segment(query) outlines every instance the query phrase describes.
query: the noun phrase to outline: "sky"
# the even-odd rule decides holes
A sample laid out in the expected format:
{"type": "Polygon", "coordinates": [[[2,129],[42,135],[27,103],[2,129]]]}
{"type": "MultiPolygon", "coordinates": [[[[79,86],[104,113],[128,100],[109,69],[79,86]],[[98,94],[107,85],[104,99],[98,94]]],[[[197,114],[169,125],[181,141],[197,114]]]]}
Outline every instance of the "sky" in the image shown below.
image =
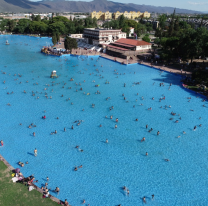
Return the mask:
{"type": "MultiPolygon", "coordinates": [[[[192,10],[199,11],[208,11],[208,0],[200,1],[202,0],[172,0],[144,0],[111,0],[111,1],[123,3],[130,3],[141,4],[157,6],[166,6],[180,8],[192,10]]],[[[81,0],[88,2],[93,0],[81,0]]],[[[38,0],[30,0],[33,1],[40,1],[38,0]]],[[[77,1],[75,0],[70,0],[73,1],[77,1]]]]}

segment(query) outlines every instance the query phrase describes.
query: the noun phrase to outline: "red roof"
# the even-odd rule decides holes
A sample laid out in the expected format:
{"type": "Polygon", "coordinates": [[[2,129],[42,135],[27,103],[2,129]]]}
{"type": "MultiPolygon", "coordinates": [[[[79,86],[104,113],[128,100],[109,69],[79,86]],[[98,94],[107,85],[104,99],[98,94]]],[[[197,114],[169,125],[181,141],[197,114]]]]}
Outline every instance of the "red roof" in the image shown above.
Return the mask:
{"type": "Polygon", "coordinates": [[[127,44],[115,42],[111,44],[113,44],[122,46],[131,47],[135,47],[135,46],[127,44]]]}
{"type": "Polygon", "coordinates": [[[152,44],[144,41],[135,40],[131,39],[120,38],[122,39],[120,39],[117,41],[115,42],[118,43],[129,44],[130,45],[137,46],[150,45],[152,44]]]}
{"type": "Polygon", "coordinates": [[[110,45],[107,45],[107,47],[109,47],[117,49],[124,51],[128,51],[130,50],[126,49],[123,48],[110,45]]]}

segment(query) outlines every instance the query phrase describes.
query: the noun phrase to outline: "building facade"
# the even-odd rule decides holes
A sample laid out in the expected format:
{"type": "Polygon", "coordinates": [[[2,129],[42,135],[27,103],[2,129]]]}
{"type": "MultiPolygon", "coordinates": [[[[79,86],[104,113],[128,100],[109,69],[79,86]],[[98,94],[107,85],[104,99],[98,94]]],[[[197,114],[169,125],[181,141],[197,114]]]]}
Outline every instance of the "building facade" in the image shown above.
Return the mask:
{"type": "Polygon", "coordinates": [[[100,20],[105,20],[103,21],[107,20],[112,19],[112,13],[108,12],[110,11],[103,12],[99,11],[100,12],[93,11],[91,14],[91,18],[96,18],[100,20]]]}
{"type": "Polygon", "coordinates": [[[124,15],[124,17],[129,19],[142,18],[149,18],[151,14],[150,13],[146,11],[143,13],[142,13],[139,11],[135,12],[135,11],[126,12],[128,11],[123,12],[123,13],[118,11],[112,14],[111,12],[107,11],[108,12],[104,12],[98,11],[100,12],[93,11],[91,14],[91,18],[96,18],[102,20],[108,20],[112,19],[112,15],[114,19],[118,19],[121,15],[124,15]]]}
{"type": "Polygon", "coordinates": [[[93,11],[91,14],[91,18],[95,18],[100,19],[102,18],[103,12],[99,11],[100,12],[93,11]]]}
{"type": "Polygon", "coordinates": [[[118,11],[113,14],[115,20],[116,19],[117,19],[123,14],[125,18],[131,19],[140,18],[148,18],[152,15],[150,13],[146,11],[143,13],[142,14],[139,10],[138,12],[132,11],[128,12],[126,11],[123,13],[122,13],[118,11]]]}
{"type": "Polygon", "coordinates": [[[105,29],[93,28],[85,28],[83,34],[84,41],[89,44],[96,45],[96,46],[100,44],[109,44],[118,40],[122,38],[126,38],[126,33],[125,33],[120,30],[105,29]]]}

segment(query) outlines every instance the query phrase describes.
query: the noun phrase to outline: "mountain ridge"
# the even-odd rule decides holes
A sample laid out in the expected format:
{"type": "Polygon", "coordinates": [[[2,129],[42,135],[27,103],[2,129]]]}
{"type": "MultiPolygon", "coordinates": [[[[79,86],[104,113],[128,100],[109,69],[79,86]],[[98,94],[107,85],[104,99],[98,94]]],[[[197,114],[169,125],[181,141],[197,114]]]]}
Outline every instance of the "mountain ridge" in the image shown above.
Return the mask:
{"type": "MultiPolygon", "coordinates": [[[[148,5],[142,5],[131,3],[120,3],[111,1],[103,0],[94,0],[90,2],[78,1],[53,0],[44,0],[36,2],[34,2],[27,0],[0,0],[0,12],[78,12],[107,11],[114,12],[118,11],[122,12],[127,11],[138,11],[142,12],[147,11],[150,13],[154,12],[159,13],[171,13],[175,10],[174,9],[173,7],[159,7],[148,5]]],[[[189,14],[194,13],[204,13],[202,12],[184,9],[176,8],[176,12],[179,13],[185,13],[189,14]]]]}

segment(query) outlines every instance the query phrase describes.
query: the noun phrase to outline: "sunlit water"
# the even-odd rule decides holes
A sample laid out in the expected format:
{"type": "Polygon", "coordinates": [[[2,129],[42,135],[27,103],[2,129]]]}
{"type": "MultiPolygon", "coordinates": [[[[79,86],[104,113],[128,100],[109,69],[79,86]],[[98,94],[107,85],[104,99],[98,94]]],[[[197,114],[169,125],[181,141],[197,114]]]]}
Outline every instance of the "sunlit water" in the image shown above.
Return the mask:
{"type": "Polygon", "coordinates": [[[4,142],[4,146],[0,148],[0,152],[7,161],[15,168],[19,167],[17,161],[28,162],[20,171],[26,176],[33,174],[38,181],[36,185],[40,187],[44,185],[48,176],[50,189],[60,188],[59,196],[50,190],[50,193],[62,200],[67,199],[71,205],[80,205],[83,199],[92,206],[116,205],[129,206],[143,205],[142,197],[146,196],[147,205],[207,205],[208,181],[208,141],[207,134],[208,118],[207,111],[208,104],[195,94],[184,90],[181,86],[181,77],[164,72],[161,74],[158,70],[140,65],[125,66],[99,57],[80,58],[69,56],[60,57],[46,56],[40,53],[41,46],[51,44],[51,39],[20,36],[0,36],[1,65],[0,84],[0,137],[4,142]],[[55,79],[50,78],[50,72],[55,69],[59,77],[55,79]],[[127,186],[130,192],[128,197],[122,186],[127,186]],[[74,172],[74,166],[84,166],[74,172]],[[38,151],[38,156],[34,156],[35,147],[38,151]],[[83,120],[79,126],[74,121],[83,120]],[[27,128],[32,123],[37,127],[27,128]],[[9,40],[10,45],[5,45],[6,40],[9,40]],[[78,144],[82,152],[75,148],[78,144]],[[56,129],[58,134],[51,135],[56,129]],[[42,115],[46,115],[46,120],[42,119],[42,115]],[[171,111],[177,114],[175,116],[171,115],[171,111]],[[165,86],[159,86],[162,81],[165,86]],[[165,100],[158,101],[165,96],[165,100]],[[141,142],[144,136],[146,141],[141,142]],[[31,96],[33,91],[36,96],[31,96]],[[153,132],[147,132],[152,128],[153,132]],[[150,197],[154,194],[154,200],[150,197]],[[74,130],[70,129],[73,124],[74,130]],[[35,131],[36,137],[32,136],[35,131]],[[100,84],[99,88],[94,86],[100,84]],[[196,131],[192,129],[197,126],[196,131]],[[167,163],[165,159],[171,160],[167,163]],[[71,77],[75,81],[70,81],[71,77]],[[101,94],[96,94],[98,90],[101,94]],[[95,104],[94,109],[91,104],[95,104]],[[161,132],[157,136],[157,131],[161,132]],[[169,90],[170,82],[172,85],[169,90]],[[148,110],[151,106],[152,110],[148,110]]]}

